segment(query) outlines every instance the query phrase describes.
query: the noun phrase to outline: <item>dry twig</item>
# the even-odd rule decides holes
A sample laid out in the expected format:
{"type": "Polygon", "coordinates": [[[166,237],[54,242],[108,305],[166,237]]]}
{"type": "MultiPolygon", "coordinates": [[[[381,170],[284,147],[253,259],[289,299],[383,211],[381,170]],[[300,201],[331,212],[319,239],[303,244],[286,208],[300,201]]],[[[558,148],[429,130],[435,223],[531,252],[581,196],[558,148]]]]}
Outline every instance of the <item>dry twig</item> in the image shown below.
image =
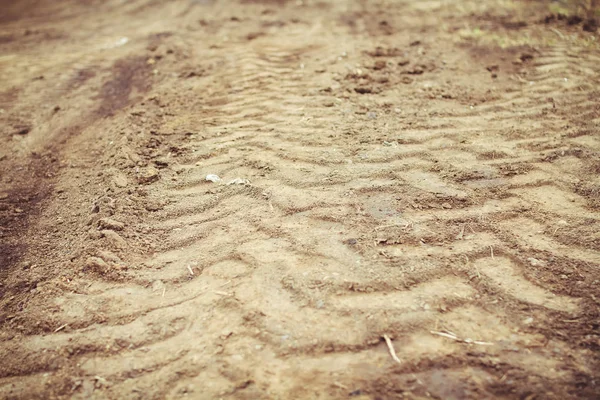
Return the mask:
{"type": "Polygon", "coordinates": [[[435,331],[430,331],[430,333],[436,335],[448,338],[452,340],[468,344],[487,345],[492,345],[494,344],[490,342],[476,341],[468,338],[466,339],[462,339],[458,338],[455,334],[435,331]]]}
{"type": "Polygon", "coordinates": [[[347,386],[343,385],[343,384],[336,381],[332,383],[334,384],[333,385],[344,390],[347,390],[348,388],[347,386]]]}
{"type": "Polygon", "coordinates": [[[383,337],[386,342],[389,352],[393,360],[397,362],[397,363],[401,363],[401,361],[397,356],[392,342],[390,338],[387,334],[384,334],[383,337]]]}
{"type": "Polygon", "coordinates": [[[550,28],[550,30],[554,32],[554,33],[558,35],[557,36],[563,40],[565,39],[565,38],[564,34],[557,29],[553,28],[550,28]]]}

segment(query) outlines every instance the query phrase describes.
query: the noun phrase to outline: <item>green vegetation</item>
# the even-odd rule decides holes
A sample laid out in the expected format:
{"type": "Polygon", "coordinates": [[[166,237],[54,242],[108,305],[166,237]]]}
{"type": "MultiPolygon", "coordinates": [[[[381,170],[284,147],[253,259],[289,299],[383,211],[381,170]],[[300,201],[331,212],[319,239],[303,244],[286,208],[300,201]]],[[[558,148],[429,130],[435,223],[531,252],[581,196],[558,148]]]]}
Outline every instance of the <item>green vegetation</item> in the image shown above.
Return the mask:
{"type": "Polygon", "coordinates": [[[596,0],[561,0],[557,1],[552,1],[549,6],[550,11],[555,14],[574,15],[579,15],[588,17],[588,18],[600,16],[600,1],[596,0]]]}

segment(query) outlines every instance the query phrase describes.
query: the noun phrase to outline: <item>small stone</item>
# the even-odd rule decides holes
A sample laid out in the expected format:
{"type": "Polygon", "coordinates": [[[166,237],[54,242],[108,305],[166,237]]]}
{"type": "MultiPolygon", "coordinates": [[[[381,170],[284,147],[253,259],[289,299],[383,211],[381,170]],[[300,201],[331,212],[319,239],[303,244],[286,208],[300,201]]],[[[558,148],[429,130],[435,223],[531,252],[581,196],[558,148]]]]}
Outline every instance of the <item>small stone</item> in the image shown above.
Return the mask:
{"type": "Polygon", "coordinates": [[[165,288],[165,284],[160,280],[157,280],[153,282],[152,287],[152,291],[161,291],[165,288]]]}
{"type": "Polygon", "coordinates": [[[101,238],[102,237],[102,233],[94,229],[95,230],[90,230],[90,232],[88,234],[88,238],[92,240],[96,240],[101,238]]]}
{"type": "Polygon", "coordinates": [[[160,201],[154,200],[148,200],[145,205],[145,209],[148,211],[153,212],[161,210],[163,207],[163,206],[160,201]]]}
{"type": "Polygon", "coordinates": [[[123,230],[125,226],[124,223],[115,220],[110,218],[103,218],[98,221],[98,224],[99,228],[104,229],[110,230],[119,231],[123,230]]]}
{"type": "Polygon", "coordinates": [[[528,258],[527,261],[529,261],[530,264],[535,267],[538,266],[544,266],[545,264],[545,262],[537,259],[535,258],[528,258]]]}
{"type": "Polygon", "coordinates": [[[87,268],[98,271],[98,270],[103,271],[109,268],[108,264],[105,261],[98,257],[89,257],[86,262],[86,268],[87,268]]]}
{"type": "Polygon", "coordinates": [[[221,182],[221,178],[218,175],[214,174],[208,174],[205,178],[205,180],[211,182],[216,183],[221,182]]]}
{"type": "Polygon", "coordinates": [[[249,180],[244,178],[235,178],[227,183],[227,185],[246,185],[250,184],[249,180]]]}
{"type": "Polygon", "coordinates": [[[113,178],[113,181],[114,185],[118,188],[123,188],[127,187],[128,183],[127,177],[125,175],[118,173],[120,174],[116,174],[113,178]]]}
{"type": "Polygon", "coordinates": [[[158,180],[160,176],[159,171],[154,167],[146,167],[148,168],[143,169],[138,176],[138,182],[142,184],[148,184],[154,182],[158,180]]]}
{"type": "Polygon", "coordinates": [[[531,317],[529,317],[524,320],[523,321],[524,324],[528,325],[532,323],[533,323],[534,319],[531,317]]]}
{"type": "Polygon", "coordinates": [[[101,233],[109,242],[111,244],[115,247],[121,249],[126,248],[127,244],[125,240],[118,234],[115,231],[111,230],[102,230],[101,233]]]}
{"type": "Polygon", "coordinates": [[[120,258],[109,250],[102,250],[98,252],[98,256],[105,261],[108,262],[116,263],[117,264],[122,262],[120,258]]]}
{"type": "Polygon", "coordinates": [[[442,204],[442,207],[445,209],[452,209],[452,205],[449,203],[446,202],[442,204]]]}

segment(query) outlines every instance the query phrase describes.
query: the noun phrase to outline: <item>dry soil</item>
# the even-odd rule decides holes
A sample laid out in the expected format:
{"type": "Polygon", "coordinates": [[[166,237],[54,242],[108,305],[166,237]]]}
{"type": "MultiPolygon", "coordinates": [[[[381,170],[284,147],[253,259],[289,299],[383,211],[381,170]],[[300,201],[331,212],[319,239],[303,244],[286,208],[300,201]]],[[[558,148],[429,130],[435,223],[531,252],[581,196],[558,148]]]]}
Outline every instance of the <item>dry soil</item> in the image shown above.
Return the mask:
{"type": "Polygon", "coordinates": [[[564,15],[557,3],[528,1],[284,0],[131,0],[3,1],[0,23],[0,397],[8,399],[338,399],[591,399],[600,397],[600,55],[595,20],[564,15]],[[394,360],[384,337],[388,337],[399,360],[394,360]],[[206,181],[208,174],[219,175],[220,181],[206,181]]]}

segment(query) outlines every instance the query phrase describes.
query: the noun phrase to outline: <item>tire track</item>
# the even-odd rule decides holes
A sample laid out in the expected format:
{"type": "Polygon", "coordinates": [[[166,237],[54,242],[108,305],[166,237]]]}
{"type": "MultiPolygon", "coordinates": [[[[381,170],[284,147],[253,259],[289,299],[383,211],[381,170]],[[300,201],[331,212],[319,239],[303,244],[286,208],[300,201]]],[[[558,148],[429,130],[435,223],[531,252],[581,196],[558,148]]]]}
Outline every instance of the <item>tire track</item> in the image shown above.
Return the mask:
{"type": "MultiPolygon", "coordinates": [[[[147,185],[145,197],[165,205],[142,221],[157,238],[143,251],[139,237],[122,233],[132,254],[118,284],[99,276],[82,293],[53,298],[53,319],[69,326],[69,331],[28,337],[3,352],[28,360],[40,352],[52,354],[27,371],[3,369],[0,394],[18,393],[23,397],[42,392],[41,377],[67,366],[74,374],[71,390],[81,397],[177,398],[183,395],[242,398],[341,398],[356,390],[387,397],[398,391],[452,398],[482,398],[508,393],[543,395],[547,386],[563,397],[582,373],[591,378],[589,353],[565,334],[558,322],[590,319],[593,298],[586,295],[587,282],[571,289],[557,281],[556,273],[595,278],[589,271],[600,264],[600,253],[586,242],[578,246],[560,243],[557,227],[599,223],[590,198],[576,193],[576,179],[590,162],[577,149],[595,154],[594,130],[571,138],[564,131],[578,120],[597,121],[596,53],[563,46],[541,49],[519,81],[500,84],[493,100],[466,106],[454,97],[430,98],[429,82],[450,79],[454,73],[440,66],[418,75],[411,84],[399,83],[398,59],[391,58],[382,70],[373,68],[374,58],[363,52],[397,39],[418,57],[431,53],[428,44],[411,45],[395,23],[421,12],[408,2],[376,2],[374,10],[403,10],[402,18],[391,14],[377,28],[362,19],[349,28],[311,8],[311,29],[302,33],[295,27],[248,41],[233,37],[202,55],[205,65],[220,65],[189,84],[189,93],[167,85],[154,90],[165,107],[147,105],[145,117],[130,117],[144,133],[161,141],[156,157],[173,156],[160,171],[160,179],[147,185]],[[381,336],[391,335],[402,363],[393,365],[381,336]],[[217,174],[226,182],[239,177],[250,181],[242,186],[206,182],[206,174],[217,174]],[[363,86],[381,89],[357,93],[354,74],[360,77],[363,86]],[[352,33],[351,54],[340,47],[352,33]],[[189,106],[183,109],[168,104],[169,99],[189,106]],[[184,154],[172,156],[172,148],[179,146],[184,154]],[[527,394],[515,381],[532,388],[527,394]]],[[[334,1],[327,10],[341,18],[350,11],[334,1]]],[[[291,12],[289,4],[260,18],[291,12]]],[[[455,91],[471,86],[459,78],[455,91]]],[[[472,97],[485,96],[484,90],[472,89],[472,97]]],[[[466,49],[451,47],[468,59],[466,49]]],[[[121,206],[116,217],[130,211],[121,206]]]]}

